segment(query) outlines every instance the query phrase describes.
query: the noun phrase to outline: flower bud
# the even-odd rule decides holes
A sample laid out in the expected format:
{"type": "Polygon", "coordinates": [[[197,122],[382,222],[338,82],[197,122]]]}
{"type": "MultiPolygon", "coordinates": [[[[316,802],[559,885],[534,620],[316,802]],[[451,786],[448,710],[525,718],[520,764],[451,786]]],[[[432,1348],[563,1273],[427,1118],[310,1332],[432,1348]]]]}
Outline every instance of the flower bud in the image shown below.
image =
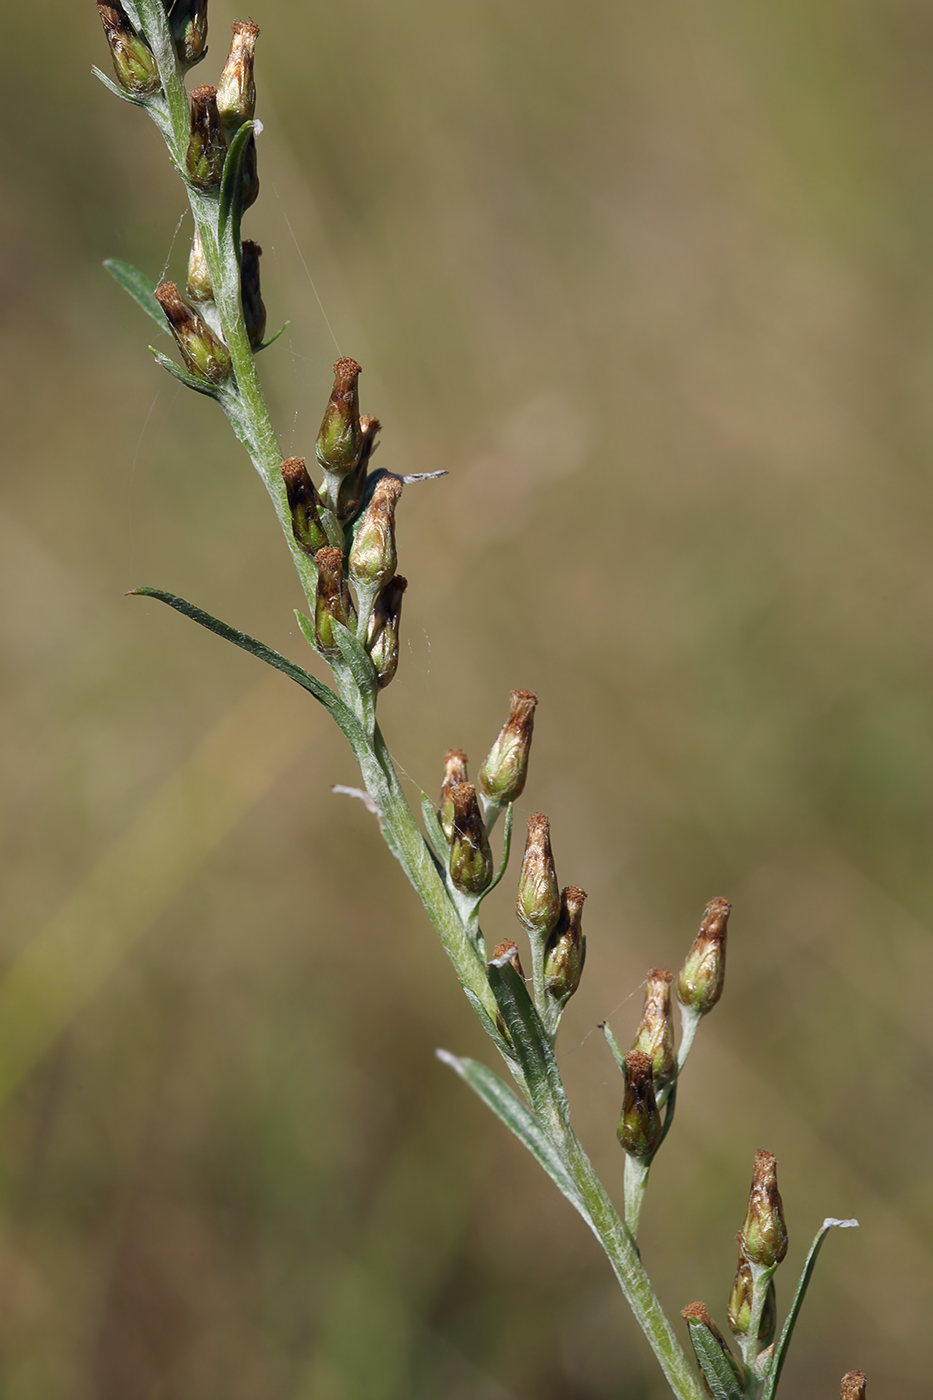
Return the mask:
{"type": "Polygon", "coordinates": [[[671,1079],[675,1066],[674,1032],[671,1005],[671,993],[672,973],[665,969],[652,969],[647,976],[643,1014],[632,1048],[648,1055],[651,1061],[656,1092],[664,1087],[671,1079]]]}
{"type": "Polygon", "coordinates": [[[617,1133],[620,1144],[628,1155],[640,1161],[650,1160],[659,1145],[662,1132],[662,1123],[656,1100],[650,1056],[634,1049],[625,1055],[625,1085],[624,1102],[617,1133]]]}
{"type": "Polygon", "coordinates": [[[724,898],[715,898],[707,905],[699,932],[678,978],[677,997],[683,1006],[702,1015],[711,1010],[721,996],[724,980],[727,926],[731,906],[724,898]]]}
{"type": "Polygon", "coordinates": [[[369,415],[361,415],[360,420],[360,428],[362,443],[358,465],[340,484],[336,514],[341,521],[352,520],[359,511],[365,492],[370,460],[376,445],[376,437],[382,426],[378,419],[369,415]]]}
{"type": "Polygon", "coordinates": [[[342,479],[357,467],[362,449],[362,437],[359,412],[358,379],[361,369],[356,362],[348,358],[341,358],[334,365],[334,384],[321,426],[316,445],[317,458],[325,474],[342,479]]]}
{"type": "Polygon", "coordinates": [[[767,1151],[760,1150],[755,1153],[753,1176],[746,1219],[739,1236],[740,1250],[749,1262],[765,1268],[774,1268],[782,1261],[787,1252],[788,1240],[783,1211],[783,1206],[776,1179],[776,1157],[767,1151]]]}
{"type": "MultiPolygon", "coordinates": [[[[741,1341],[748,1337],[751,1324],[754,1288],[750,1263],[740,1255],[737,1272],[728,1304],[728,1321],[734,1336],[741,1341]]],[[[776,1327],[776,1296],[773,1279],[769,1279],[758,1332],[758,1342],[761,1349],[767,1348],[773,1339],[776,1327]]]]}
{"type": "Polygon", "coordinates": [[[121,4],[97,3],[98,10],[110,49],[117,85],[135,98],[152,94],[159,90],[161,81],[155,58],[145,39],[136,32],[121,4]]]}
{"type": "Polygon", "coordinates": [[[206,54],[207,27],[207,0],[174,0],[170,16],[170,28],[180,62],[186,67],[191,67],[206,54]]]}
{"type": "Polygon", "coordinates": [[[307,471],[303,458],[294,457],[284,460],[280,469],[285,483],[294,537],[305,553],[314,557],[317,551],[329,543],[320,518],[320,498],[307,471]]]}
{"type": "Polygon", "coordinates": [[[464,782],[453,784],[450,793],[453,810],[453,830],[449,861],[450,877],[456,889],[466,895],[479,896],[486,890],[493,876],[493,864],[491,852],[475,789],[472,784],[464,782]]]}
{"type": "Polygon", "coordinates": [[[397,562],[395,534],[395,508],[403,489],[403,484],[396,476],[379,476],[369,503],[356,531],[348,558],[349,577],[357,588],[384,585],[395,573],[397,562]]]}
{"type": "Polygon", "coordinates": [[[164,283],[153,293],[167,318],[181,353],[190,372],[218,387],[222,386],[230,376],[232,366],[228,349],[193,309],[180,295],[174,283],[164,283]]]}
{"type": "Polygon", "coordinates": [[[241,296],[244,319],[251,348],[255,351],[260,347],[264,339],[266,324],[266,311],[260,291],[259,259],[263,249],[255,242],[250,240],[243,240],[241,247],[241,296]]]}
{"type": "Polygon", "coordinates": [[[229,54],[218,85],[217,102],[223,128],[228,140],[244,122],[252,119],[255,113],[256,91],[254,79],[254,52],[260,28],[251,20],[233,22],[233,35],[229,54]]]}
{"type": "Polygon", "coordinates": [[[199,231],[195,228],[188,264],[186,287],[186,294],[190,299],[201,302],[213,302],[214,298],[212,282],[199,231]]]}
{"type": "Polygon", "coordinates": [[[188,178],[195,187],[206,192],[217,190],[220,185],[226,151],[226,147],[216,101],[217,89],[211,85],[203,85],[190,90],[191,118],[190,133],[185,162],[188,178]]]}
{"type": "Polygon", "coordinates": [[[563,1003],[577,990],[585,961],[586,941],[582,931],[582,908],[587,895],[581,888],[571,886],[561,890],[561,907],[558,922],[546,945],[544,963],[545,988],[554,1000],[563,1003]]]}
{"type": "Polygon", "coordinates": [[[467,754],[461,749],[451,749],[445,756],[445,771],[440,794],[440,804],[438,812],[439,822],[448,842],[453,840],[455,815],[452,793],[453,786],[468,783],[467,762],[467,754]]]}
{"type": "Polygon", "coordinates": [[[400,575],[395,575],[377,595],[374,607],[368,651],[377,674],[379,689],[385,688],[395,676],[399,657],[399,623],[402,597],[407,587],[407,579],[400,575]]]}
{"type": "Polygon", "coordinates": [[[478,785],[484,796],[498,807],[502,807],[513,801],[521,794],[525,785],[537,698],[532,692],[517,690],[510,693],[510,714],[479,772],[478,785]]]}
{"type": "Polygon", "coordinates": [[[706,1394],[712,1396],[712,1391],[704,1373],[701,1355],[693,1342],[694,1328],[702,1327],[714,1341],[726,1359],[729,1366],[742,1393],[746,1390],[744,1370],[724,1338],[702,1302],[696,1302],[683,1309],[681,1314],[687,1322],[697,1359],[702,1381],[706,1394]]]}
{"type": "Polygon", "coordinates": [[[355,620],[355,612],[343,571],[343,553],[338,547],[325,546],[315,553],[315,562],[318,572],[315,605],[315,635],[319,648],[325,655],[338,652],[334,637],[333,622],[338,622],[350,628],[355,620]]]}
{"type": "Polygon", "coordinates": [[[841,1379],[841,1400],[865,1400],[866,1394],[866,1377],[859,1369],[848,1373],[841,1379]]]}
{"type": "Polygon", "coordinates": [[[548,818],[542,814],[536,813],[529,817],[526,842],[519,882],[516,910],[517,917],[530,934],[546,940],[554,930],[560,917],[561,899],[551,847],[548,818]]]}

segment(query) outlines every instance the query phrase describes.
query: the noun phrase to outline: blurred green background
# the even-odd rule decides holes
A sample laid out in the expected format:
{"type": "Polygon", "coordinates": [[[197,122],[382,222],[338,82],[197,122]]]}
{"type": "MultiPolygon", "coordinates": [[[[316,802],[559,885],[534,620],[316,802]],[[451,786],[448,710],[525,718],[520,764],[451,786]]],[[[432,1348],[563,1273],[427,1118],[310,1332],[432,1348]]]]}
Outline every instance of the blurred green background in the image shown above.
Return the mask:
{"type": "MultiPolygon", "coordinates": [[[[932,1297],[933,664],[933,9],[917,0],[636,5],[603,0],[313,5],[257,0],[261,195],[243,230],[261,243],[269,327],[290,326],[260,363],[285,451],[310,454],[338,349],[363,363],[363,407],[385,423],[380,463],[395,471],[449,470],[445,481],[407,490],[400,515],[406,650],[380,711],[393,754],[414,783],[434,792],[449,745],[482,759],[516,686],[540,695],[531,777],[517,815],[550,814],[560,880],[587,888],[588,971],[562,1028],[562,1056],[580,1133],[607,1179],[620,1185],[619,1079],[595,1025],[607,1015],[621,1042],[633,1034],[646,969],[679,964],[711,895],[734,901],[726,997],[700,1033],[643,1215],[643,1256],[671,1313],[700,1297],[723,1322],[755,1148],[776,1152],[792,1239],[778,1291],[783,1303],[823,1216],[858,1216],[862,1228],[829,1239],[782,1387],[800,1400],[837,1395],[840,1374],[861,1366],[872,1396],[928,1394],[932,1297]]],[[[152,328],[100,268],[111,254],[181,280],[191,229],[156,131],[90,77],[109,62],[94,5],[8,6],[0,55],[8,119],[2,182],[3,574],[3,968],[0,997],[0,1387],[3,1400],[652,1400],[666,1393],[593,1239],[529,1158],[433,1056],[435,1046],[491,1057],[410,890],[362,806],[329,793],[355,776],[341,737],[298,689],[127,587],[163,585],[306,661],[292,615],[300,594],[259,482],[218,412],[162,375],[146,350],[152,328]]],[[[197,81],[220,73],[233,7],[211,0],[211,51],[197,81]]],[[[513,933],[510,879],[486,921],[493,940],[513,933]]]]}

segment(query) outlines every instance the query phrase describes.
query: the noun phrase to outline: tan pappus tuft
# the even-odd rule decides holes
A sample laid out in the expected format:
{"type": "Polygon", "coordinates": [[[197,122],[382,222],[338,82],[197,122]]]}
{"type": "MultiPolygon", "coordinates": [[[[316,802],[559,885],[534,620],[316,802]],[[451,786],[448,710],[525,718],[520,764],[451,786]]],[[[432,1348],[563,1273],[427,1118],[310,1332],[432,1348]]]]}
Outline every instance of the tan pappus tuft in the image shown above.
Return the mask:
{"type": "Polygon", "coordinates": [[[699,932],[680,972],[677,983],[677,998],[682,1005],[702,1015],[709,1011],[720,999],[724,982],[727,928],[731,906],[725,898],[717,897],[707,904],[699,932]]]}
{"type": "Polygon", "coordinates": [[[187,367],[192,374],[207,381],[216,387],[221,387],[229,378],[232,367],[230,356],[226,346],[210,329],[206,323],[180,294],[175,283],[163,283],[156,289],[154,295],[165,315],[187,367]]]}
{"type": "Polygon", "coordinates": [[[524,789],[534,723],[534,713],[538,698],[533,692],[522,690],[511,691],[509,716],[479,772],[477,782],[484,796],[499,807],[503,807],[517,798],[524,789]]]}
{"type": "Polygon", "coordinates": [[[752,1180],[746,1219],[739,1236],[740,1249],[748,1262],[767,1268],[773,1268],[783,1260],[787,1252],[788,1240],[781,1197],[778,1189],[776,1173],[777,1160],[773,1154],[759,1149],[755,1154],[752,1180]]]}
{"type": "Polygon", "coordinates": [[[494,947],[490,960],[490,965],[501,966],[505,961],[509,962],[519,977],[524,981],[524,975],[521,964],[517,944],[511,940],[504,940],[494,947]]]}
{"type": "Polygon", "coordinates": [[[841,1378],[841,1393],[840,1400],[866,1400],[866,1388],[867,1382],[865,1374],[858,1369],[847,1373],[841,1378]]]}
{"type": "Polygon", "coordinates": [[[244,122],[252,119],[255,113],[256,93],[254,78],[254,51],[260,28],[251,20],[233,22],[231,47],[217,88],[217,102],[224,130],[229,138],[244,122]]]}

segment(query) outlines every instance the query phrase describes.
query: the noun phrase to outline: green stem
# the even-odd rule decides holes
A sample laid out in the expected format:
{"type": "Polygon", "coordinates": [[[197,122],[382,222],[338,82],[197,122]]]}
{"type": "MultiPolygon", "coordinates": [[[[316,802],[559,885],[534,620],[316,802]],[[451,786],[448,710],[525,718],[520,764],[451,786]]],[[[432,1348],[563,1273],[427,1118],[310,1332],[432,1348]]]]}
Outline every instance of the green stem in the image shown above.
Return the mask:
{"type": "Polygon", "coordinates": [[[675,1396],[680,1400],[702,1400],[702,1392],[693,1367],[682,1347],[651,1285],[635,1246],[577,1137],[570,1128],[566,1126],[561,1144],[567,1167],[587,1207],[591,1227],[602,1245],[633,1314],[648,1341],[675,1396]]]}

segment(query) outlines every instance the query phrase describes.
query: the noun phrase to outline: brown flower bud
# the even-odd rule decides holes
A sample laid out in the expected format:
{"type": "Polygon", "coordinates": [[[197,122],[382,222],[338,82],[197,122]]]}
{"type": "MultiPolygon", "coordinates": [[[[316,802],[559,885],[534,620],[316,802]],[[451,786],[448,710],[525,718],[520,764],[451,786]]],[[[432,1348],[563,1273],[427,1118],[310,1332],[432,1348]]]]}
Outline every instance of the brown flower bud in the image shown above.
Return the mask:
{"type": "Polygon", "coordinates": [[[404,486],[398,477],[386,475],[377,480],[369,503],[356,530],[348,560],[349,576],[355,587],[372,588],[385,584],[394,575],[397,565],[397,554],[395,536],[395,510],[404,486]]]}
{"type": "Polygon", "coordinates": [[[407,579],[400,575],[395,575],[380,591],[375,601],[368,645],[369,654],[377,674],[379,689],[385,688],[395,677],[399,656],[399,628],[402,597],[407,587],[407,579]]]}
{"type": "Polygon", "coordinates": [[[859,1370],[848,1372],[841,1380],[841,1400],[865,1400],[866,1394],[866,1375],[859,1370]]]}
{"type": "Polygon", "coordinates": [[[217,88],[217,104],[225,134],[228,140],[244,122],[253,118],[255,112],[256,92],[254,77],[254,51],[260,28],[251,20],[233,22],[231,48],[217,88]]]}
{"type": "MultiPolygon", "coordinates": [[[[737,1271],[728,1306],[728,1321],[734,1336],[741,1341],[748,1336],[751,1325],[754,1289],[751,1267],[747,1260],[740,1255],[737,1271]]],[[[758,1342],[761,1349],[767,1348],[773,1339],[776,1327],[776,1296],[773,1279],[769,1279],[758,1332],[758,1342]]]]}
{"type": "Polygon", "coordinates": [[[554,1001],[563,1003],[577,990],[585,961],[586,941],[582,931],[582,908],[587,895],[581,888],[570,886],[561,890],[561,908],[558,922],[546,945],[544,963],[545,988],[554,1001]]]}
{"type": "Polygon", "coordinates": [[[189,180],[198,189],[208,192],[219,189],[226,151],[226,147],[216,100],[217,88],[211,85],[203,85],[192,89],[190,94],[191,114],[190,136],[185,159],[186,168],[189,180]]]}
{"type": "Polygon", "coordinates": [[[381,422],[371,415],[362,415],[360,419],[361,447],[360,458],[356,468],[344,478],[340,484],[336,514],[341,521],[351,520],[358,512],[364,498],[370,461],[376,445],[376,437],[381,428],[381,422]]]}
{"type": "Polygon", "coordinates": [[[707,905],[699,932],[678,978],[677,997],[682,1005],[702,1015],[711,1010],[721,996],[724,980],[727,926],[731,905],[724,898],[715,898],[707,905]]]}
{"type": "Polygon", "coordinates": [[[624,1102],[617,1133],[618,1139],[626,1153],[640,1161],[649,1161],[659,1146],[662,1130],[662,1121],[657,1107],[650,1056],[634,1049],[625,1055],[625,1085],[624,1102]]]}
{"type": "Polygon", "coordinates": [[[167,318],[182,355],[190,372],[218,387],[222,386],[230,376],[232,366],[228,349],[194,310],[180,295],[174,283],[165,283],[155,290],[155,297],[167,318]]]}
{"type": "MultiPolygon", "coordinates": [[[[341,358],[334,365],[334,384],[321,426],[316,445],[317,459],[326,475],[342,479],[357,467],[362,449],[362,435],[360,425],[358,381],[361,368],[353,359],[341,358]]],[[[336,498],[337,490],[331,494],[336,498]]]]}
{"type": "Polygon", "coordinates": [[[266,327],[266,311],[261,295],[259,261],[262,251],[258,243],[251,240],[243,240],[241,248],[241,295],[244,319],[251,348],[255,351],[262,345],[266,327]]]}
{"type": "Polygon", "coordinates": [[[207,30],[207,0],[174,0],[170,16],[170,26],[179,59],[183,66],[190,67],[203,58],[206,52],[207,30]]]}
{"type": "Polygon", "coordinates": [[[657,1092],[671,1080],[675,1066],[674,1032],[671,1005],[671,993],[672,973],[665,969],[652,969],[647,976],[643,1014],[632,1048],[648,1055],[652,1063],[655,1088],[657,1092]]]}
{"type": "Polygon", "coordinates": [[[781,1197],[777,1187],[776,1158],[769,1152],[760,1150],[755,1153],[753,1176],[746,1219],[739,1236],[740,1249],[748,1262],[767,1268],[774,1268],[782,1261],[787,1252],[788,1240],[781,1197]]]}
{"type": "Polygon", "coordinates": [[[151,95],[161,87],[161,80],[155,58],[144,38],[137,34],[121,4],[98,3],[97,7],[109,46],[117,85],[130,95],[136,97],[151,95]]]}
{"type": "Polygon", "coordinates": [[[519,882],[516,909],[517,917],[529,933],[546,940],[556,927],[561,912],[561,899],[551,847],[548,818],[540,813],[529,816],[526,842],[519,882]]]}
{"type": "Polygon", "coordinates": [[[318,646],[323,653],[333,655],[339,651],[335,641],[333,626],[335,621],[351,629],[355,619],[355,612],[343,570],[343,553],[338,547],[325,546],[317,551],[314,557],[318,572],[315,606],[315,633],[318,646]]]}
{"type": "Polygon", "coordinates": [[[456,889],[466,895],[479,896],[486,890],[493,876],[493,862],[487,835],[478,802],[475,787],[468,783],[457,783],[452,786],[450,794],[453,810],[453,830],[449,861],[450,877],[456,889]]]}
{"type": "Polygon", "coordinates": [[[186,286],[186,294],[192,300],[202,302],[213,302],[214,296],[211,276],[199,232],[195,227],[188,263],[186,286]]]}
{"type": "Polygon", "coordinates": [[[453,838],[455,815],[452,790],[455,785],[468,782],[467,763],[467,754],[461,749],[451,749],[445,756],[445,769],[440,796],[440,804],[438,812],[439,822],[449,843],[453,838]]]}
{"type": "Polygon", "coordinates": [[[486,798],[498,807],[502,807],[515,800],[524,789],[531,743],[537,697],[530,691],[517,690],[510,693],[510,714],[479,772],[478,785],[486,798]]]}
{"type": "Polygon", "coordinates": [[[284,460],[280,469],[285,483],[294,536],[304,552],[313,557],[319,549],[327,545],[328,540],[320,518],[320,499],[308,473],[303,458],[294,457],[284,460]]]}

